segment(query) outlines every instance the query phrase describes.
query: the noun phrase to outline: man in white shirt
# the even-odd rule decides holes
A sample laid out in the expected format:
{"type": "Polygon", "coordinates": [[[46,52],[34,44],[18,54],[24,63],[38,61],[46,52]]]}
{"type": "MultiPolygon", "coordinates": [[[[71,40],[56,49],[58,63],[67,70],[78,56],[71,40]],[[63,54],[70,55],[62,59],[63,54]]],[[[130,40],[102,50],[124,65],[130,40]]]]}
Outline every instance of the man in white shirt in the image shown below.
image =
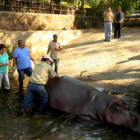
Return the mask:
{"type": "Polygon", "coordinates": [[[48,48],[47,54],[49,54],[50,51],[50,56],[53,60],[53,61],[52,63],[51,61],[51,66],[53,66],[53,62],[54,62],[55,66],[55,71],[57,74],[58,70],[58,65],[60,57],[59,56],[59,51],[62,51],[62,46],[61,45],[57,40],[58,37],[57,34],[55,34],[53,35],[53,39],[54,40],[50,41],[48,48]]]}

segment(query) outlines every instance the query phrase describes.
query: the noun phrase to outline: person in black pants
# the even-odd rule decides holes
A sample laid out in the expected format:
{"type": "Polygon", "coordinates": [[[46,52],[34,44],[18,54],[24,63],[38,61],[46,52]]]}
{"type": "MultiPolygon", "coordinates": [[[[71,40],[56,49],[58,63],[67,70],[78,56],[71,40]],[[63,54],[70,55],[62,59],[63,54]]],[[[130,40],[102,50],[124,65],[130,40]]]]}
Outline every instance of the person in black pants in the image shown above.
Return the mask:
{"type": "Polygon", "coordinates": [[[114,38],[118,37],[119,39],[121,36],[121,28],[123,21],[123,16],[124,16],[122,11],[121,13],[121,7],[118,7],[117,10],[118,11],[114,13],[114,38]],[[118,36],[117,37],[117,35],[118,35],[118,36]]]}

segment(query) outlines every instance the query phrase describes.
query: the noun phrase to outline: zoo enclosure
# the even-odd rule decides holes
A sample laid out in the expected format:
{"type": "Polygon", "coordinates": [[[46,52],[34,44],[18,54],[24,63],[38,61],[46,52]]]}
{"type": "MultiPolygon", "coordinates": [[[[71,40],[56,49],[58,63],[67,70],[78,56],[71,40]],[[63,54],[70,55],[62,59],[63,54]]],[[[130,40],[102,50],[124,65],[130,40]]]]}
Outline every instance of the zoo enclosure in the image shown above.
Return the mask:
{"type": "Polygon", "coordinates": [[[63,15],[73,14],[89,16],[94,16],[95,14],[95,13],[94,9],[81,7],[78,9],[77,9],[74,7],[66,6],[61,4],[59,5],[53,2],[41,2],[29,0],[30,1],[20,0],[9,0],[7,4],[6,0],[0,0],[0,11],[5,11],[18,12],[22,12],[37,13],[54,14],[65,14],[63,15]]]}

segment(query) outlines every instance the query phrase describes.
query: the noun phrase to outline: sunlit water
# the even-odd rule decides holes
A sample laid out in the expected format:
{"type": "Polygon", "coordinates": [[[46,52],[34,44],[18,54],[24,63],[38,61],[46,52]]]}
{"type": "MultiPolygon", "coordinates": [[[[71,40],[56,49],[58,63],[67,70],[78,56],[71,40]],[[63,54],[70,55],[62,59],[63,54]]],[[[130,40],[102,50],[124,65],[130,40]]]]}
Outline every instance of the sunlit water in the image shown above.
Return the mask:
{"type": "MultiPolygon", "coordinates": [[[[140,138],[140,135],[126,128],[124,128],[103,122],[94,121],[90,122],[75,119],[74,116],[53,110],[54,109],[48,109],[48,111],[43,115],[38,113],[34,113],[28,112],[20,117],[16,117],[16,115],[19,109],[20,104],[23,102],[26,92],[26,88],[21,93],[18,89],[17,82],[13,82],[12,85],[14,85],[11,90],[9,94],[4,93],[3,90],[0,90],[0,140],[19,140],[19,137],[22,136],[22,140],[62,140],[68,139],[69,140],[133,140],[137,139],[136,140],[140,138]]],[[[136,92],[130,93],[129,92],[124,94],[126,95],[121,97],[126,103],[130,105],[131,108],[140,113],[140,92],[136,92]]],[[[118,93],[110,93],[115,95],[118,93]]],[[[122,96],[124,93],[118,95],[122,96]]],[[[121,93],[122,89],[120,89],[121,93]]]]}

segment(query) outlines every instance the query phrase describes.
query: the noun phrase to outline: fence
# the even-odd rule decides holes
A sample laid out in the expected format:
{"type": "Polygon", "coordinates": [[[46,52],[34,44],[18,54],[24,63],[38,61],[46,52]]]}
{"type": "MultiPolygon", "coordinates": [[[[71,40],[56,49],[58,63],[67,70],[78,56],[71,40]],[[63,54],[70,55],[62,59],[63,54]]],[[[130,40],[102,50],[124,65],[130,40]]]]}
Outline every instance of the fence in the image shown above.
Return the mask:
{"type": "Polygon", "coordinates": [[[21,12],[38,13],[55,14],[62,14],[66,15],[71,14],[79,14],[89,16],[94,16],[94,10],[89,8],[80,8],[77,10],[76,11],[74,7],[65,6],[63,5],[62,4],[58,5],[53,2],[39,2],[35,1],[37,2],[30,0],[31,1],[17,0],[9,0],[8,4],[4,1],[6,0],[0,0],[0,11],[4,11],[21,12]]]}

